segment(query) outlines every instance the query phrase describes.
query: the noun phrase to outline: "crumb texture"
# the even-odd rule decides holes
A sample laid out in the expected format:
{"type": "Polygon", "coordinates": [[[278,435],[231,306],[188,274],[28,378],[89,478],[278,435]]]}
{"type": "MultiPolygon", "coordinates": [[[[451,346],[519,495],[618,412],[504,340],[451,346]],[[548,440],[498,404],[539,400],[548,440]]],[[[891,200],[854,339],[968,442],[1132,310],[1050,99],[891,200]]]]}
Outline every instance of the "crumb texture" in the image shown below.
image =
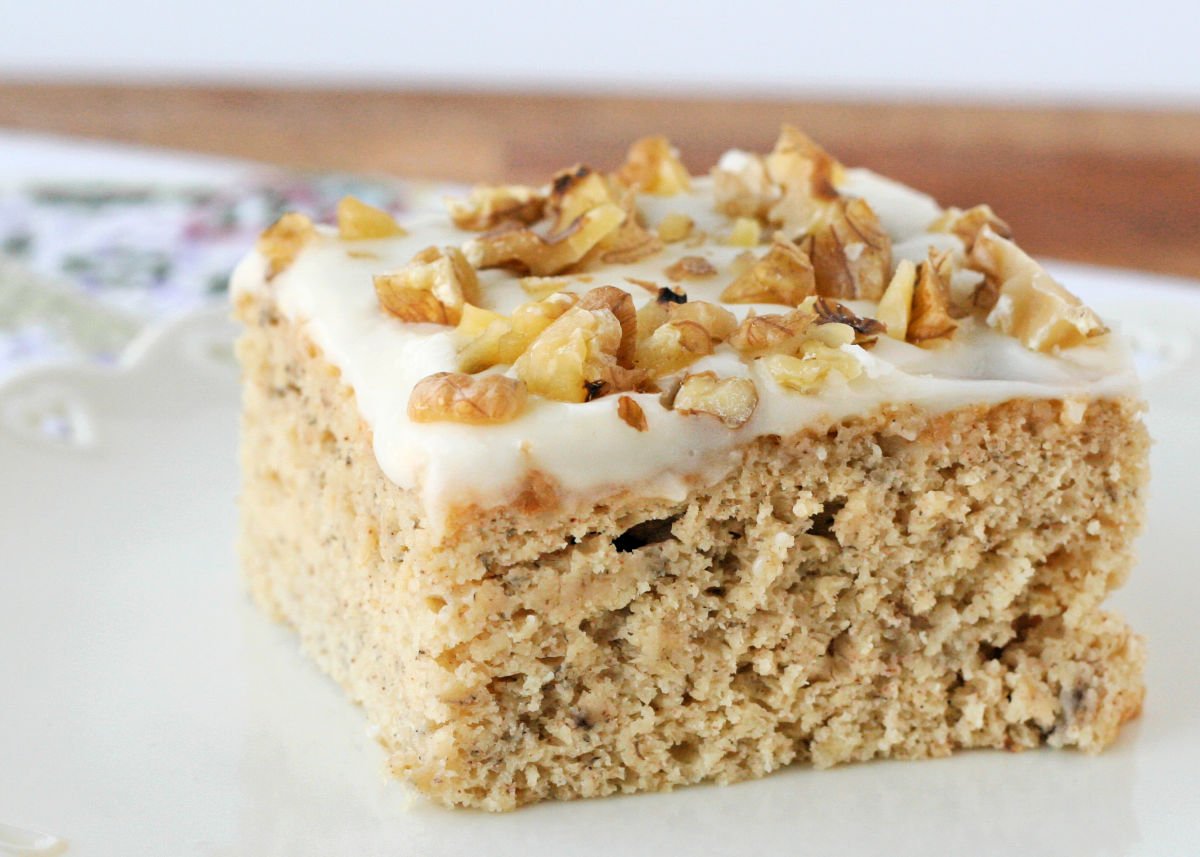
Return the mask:
{"type": "Polygon", "coordinates": [[[1125,580],[1142,512],[1148,444],[1136,400],[1118,397],[1079,402],[1020,400],[932,415],[901,407],[748,444],[731,475],[674,503],[624,494],[583,510],[540,501],[536,483],[507,508],[462,511],[455,526],[438,535],[422,525],[417,495],[391,484],[379,468],[352,393],[320,352],[263,297],[242,296],[238,310],[247,328],[238,350],[245,370],[241,553],[247,587],[264,610],[295,628],[307,652],[359,702],[380,732],[393,772],[443,803],[501,810],[544,799],[586,797],[760,776],[796,761],[822,768],[859,759],[940,757],[960,748],[1106,747],[1142,703],[1142,642],[1120,619],[1099,609],[1105,595],[1125,580]]]}

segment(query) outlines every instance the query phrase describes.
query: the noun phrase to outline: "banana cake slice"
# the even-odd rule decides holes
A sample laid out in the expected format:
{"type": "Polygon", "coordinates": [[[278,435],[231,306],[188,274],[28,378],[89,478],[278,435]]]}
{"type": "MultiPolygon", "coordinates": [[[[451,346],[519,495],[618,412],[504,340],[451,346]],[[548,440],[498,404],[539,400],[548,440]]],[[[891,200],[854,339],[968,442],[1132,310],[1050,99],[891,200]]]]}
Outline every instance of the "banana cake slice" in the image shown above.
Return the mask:
{"type": "Polygon", "coordinates": [[[727,152],[707,176],[691,176],[665,138],[640,139],[615,173],[571,166],[540,186],[481,186],[440,214],[403,222],[349,197],[331,227],[291,213],[267,230],[232,280],[244,377],[240,556],[247,588],[264,611],[294,628],[308,654],[367,712],[395,774],[442,803],[503,811],[532,802],[746,779],[801,760],[819,768],[856,760],[942,756],[960,748],[1105,747],[1142,705],[1142,640],[1101,603],[1127,576],[1143,511],[1148,446],[1137,383],[1125,341],[1015,244],[1009,227],[986,206],[943,209],[929,197],[864,169],[844,167],[798,130],[786,126],[771,153],[727,152]]]}

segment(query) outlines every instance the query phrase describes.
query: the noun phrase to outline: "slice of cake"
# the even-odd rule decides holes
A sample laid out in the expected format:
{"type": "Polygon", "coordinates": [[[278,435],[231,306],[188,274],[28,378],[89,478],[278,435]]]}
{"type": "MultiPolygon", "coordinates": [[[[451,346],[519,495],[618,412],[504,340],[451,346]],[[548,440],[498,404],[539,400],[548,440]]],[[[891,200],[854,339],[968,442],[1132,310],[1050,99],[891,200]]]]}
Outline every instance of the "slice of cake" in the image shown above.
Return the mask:
{"type": "Polygon", "coordinates": [[[1100,605],[1126,577],[1142,515],[1148,448],[1135,376],[1123,341],[1014,243],[1008,227],[986,205],[961,211],[865,170],[845,168],[798,131],[787,127],[769,155],[728,152],[708,177],[691,177],[664,138],[639,140],[614,174],[573,166],[542,187],[480,187],[439,215],[400,225],[385,213],[347,198],[332,228],[289,214],[267,231],[233,278],[244,386],[241,553],[247,587],[265,611],[296,629],[307,652],[367,711],[396,775],[443,803],[503,811],[526,803],[757,777],[798,760],[820,768],[854,760],[943,756],[958,748],[1106,747],[1142,704],[1142,642],[1100,605]]]}

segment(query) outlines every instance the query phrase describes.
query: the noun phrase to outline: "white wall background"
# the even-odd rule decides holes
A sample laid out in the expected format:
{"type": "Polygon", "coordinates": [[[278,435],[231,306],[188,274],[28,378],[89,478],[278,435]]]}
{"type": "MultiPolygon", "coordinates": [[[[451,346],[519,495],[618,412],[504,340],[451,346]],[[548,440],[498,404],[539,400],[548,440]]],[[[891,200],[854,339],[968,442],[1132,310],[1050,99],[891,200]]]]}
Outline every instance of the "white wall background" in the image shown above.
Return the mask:
{"type": "Polygon", "coordinates": [[[111,80],[197,80],[405,86],[446,85],[480,88],[516,87],[555,90],[726,92],[776,94],[904,95],[925,97],[1200,106],[1200,9],[1194,0],[1137,0],[1133,2],[1024,0],[982,3],[963,0],[754,1],[740,0],[599,0],[589,3],[512,0],[362,0],[261,0],[0,0],[0,78],[75,77],[111,80]]]}

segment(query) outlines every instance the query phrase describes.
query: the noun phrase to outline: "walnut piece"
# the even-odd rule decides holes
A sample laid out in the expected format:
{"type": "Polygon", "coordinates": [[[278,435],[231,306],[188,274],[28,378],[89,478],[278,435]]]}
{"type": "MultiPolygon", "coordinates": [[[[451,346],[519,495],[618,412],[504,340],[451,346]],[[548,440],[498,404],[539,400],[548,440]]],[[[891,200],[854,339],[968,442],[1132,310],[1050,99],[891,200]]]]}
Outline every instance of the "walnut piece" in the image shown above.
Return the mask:
{"type": "Polygon", "coordinates": [[[784,125],[773,150],[765,159],[767,174],[772,183],[781,189],[780,199],[768,211],[768,220],[778,226],[787,237],[795,238],[809,232],[831,204],[840,199],[835,184],[841,169],[840,164],[806,135],[793,126],[784,125]]]}
{"type": "Polygon", "coordinates": [[[775,381],[785,388],[807,394],[819,390],[835,373],[848,380],[858,377],[862,372],[862,366],[856,359],[837,348],[810,340],[803,343],[801,355],[771,354],[758,359],[775,381]]]}
{"type": "Polygon", "coordinates": [[[713,340],[706,330],[694,321],[672,320],[659,325],[652,333],[637,344],[636,365],[651,377],[657,378],[676,373],[702,357],[713,352],[713,340]]]}
{"type": "Polygon", "coordinates": [[[741,354],[748,357],[756,357],[769,353],[792,353],[798,349],[806,337],[809,329],[816,321],[816,314],[803,310],[795,310],[786,314],[770,314],[747,317],[729,337],[730,344],[741,354]]]}
{"type": "Polygon", "coordinates": [[[673,410],[686,415],[708,415],[716,418],[729,429],[739,428],[750,420],[757,406],[758,400],[757,390],[752,380],[744,378],[719,378],[714,372],[709,371],[685,376],[673,398],[673,410]]]}
{"type": "Polygon", "coordinates": [[[552,180],[550,196],[547,201],[546,212],[552,219],[549,234],[553,236],[569,229],[584,213],[604,204],[618,203],[603,175],[582,164],[556,173],[552,180]]]}
{"type": "Polygon", "coordinates": [[[415,422],[424,423],[445,421],[479,425],[504,423],[515,419],[525,408],[527,397],[525,385],[520,381],[501,375],[474,376],[458,373],[440,372],[424,378],[415,385],[408,402],[408,417],[415,422]]]}
{"type": "Polygon", "coordinates": [[[694,220],[686,214],[675,212],[666,215],[658,225],[656,230],[659,238],[665,243],[675,243],[687,239],[694,227],[694,220]]]}
{"type": "Polygon", "coordinates": [[[987,317],[988,324],[1004,333],[1015,337],[1032,350],[1045,352],[1074,347],[1107,333],[1107,329],[1099,317],[1078,298],[1058,283],[1034,260],[1012,242],[985,226],[980,232],[972,250],[971,259],[985,274],[989,280],[999,284],[999,298],[987,317]]]}
{"type": "Polygon", "coordinates": [[[620,396],[617,403],[617,411],[618,417],[631,427],[640,432],[648,431],[648,424],[643,410],[636,400],[628,396],[620,396]]]}
{"type": "Polygon", "coordinates": [[[665,269],[666,276],[671,280],[676,282],[685,280],[709,278],[717,274],[716,268],[705,258],[701,256],[689,255],[682,257],[665,269]]]}
{"type": "Polygon", "coordinates": [[[558,276],[528,276],[519,279],[520,286],[526,293],[536,298],[544,298],[553,293],[565,291],[571,282],[570,278],[558,276]]]}
{"type": "Polygon", "coordinates": [[[525,382],[532,393],[551,399],[568,402],[583,402],[614,392],[636,389],[644,378],[644,373],[622,367],[617,363],[617,355],[622,345],[623,331],[621,320],[608,308],[591,309],[575,306],[565,312],[536,337],[514,364],[514,372],[525,382]]]}
{"type": "Polygon", "coordinates": [[[583,295],[576,306],[586,310],[609,310],[617,320],[621,329],[620,341],[615,354],[618,364],[627,368],[632,367],[637,345],[637,313],[632,297],[629,293],[614,286],[602,286],[590,290],[583,295]]]}
{"type": "Polygon", "coordinates": [[[464,306],[461,319],[455,332],[462,344],[458,353],[458,371],[470,373],[478,372],[495,365],[513,363],[537,336],[578,301],[575,295],[568,293],[556,293],[540,301],[530,302],[517,307],[509,317],[468,304],[464,306]]]}
{"type": "Polygon", "coordinates": [[[381,306],[389,313],[406,322],[426,322],[438,324],[458,324],[465,303],[479,304],[479,286],[476,272],[456,247],[428,247],[416,254],[406,267],[397,272],[374,276],[374,286],[381,306]]]}
{"type": "Polygon", "coordinates": [[[928,258],[917,267],[916,278],[906,336],[908,342],[919,343],[951,336],[958,326],[950,312],[950,298],[948,282],[949,272],[949,254],[931,251],[928,258]]]}
{"type": "Polygon", "coordinates": [[[757,219],[745,217],[737,217],[725,242],[729,245],[750,248],[758,246],[762,237],[762,225],[757,219]]]}
{"type": "Polygon", "coordinates": [[[317,236],[316,230],[311,220],[303,214],[293,212],[285,214],[262,233],[257,242],[257,250],[268,260],[265,277],[268,282],[290,266],[306,244],[317,236]]]}
{"type": "Polygon", "coordinates": [[[606,236],[618,228],[625,220],[625,212],[615,203],[602,203],[578,216],[569,226],[547,238],[528,228],[509,227],[500,229],[471,240],[464,246],[463,251],[472,264],[481,269],[514,265],[536,276],[554,275],[577,263],[606,236]]]}
{"type": "Polygon", "coordinates": [[[713,189],[716,209],[731,217],[765,218],[780,196],[780,190],[770,180],[763,157],[738,150],[732,150],[725,153],[712,171],[713,189]]]}
{"type": "Polygon", "coordinates": [[[647,230],[642,224],[636,206],[636,194],[630,190],[623,197],[620,204],[626,215],[624,220],[620,226],[600,241],[592,253],[598,256],[601,262],[612,264],[628,264],[639,261],[662,250],[665,245],[657,233],[647,230]]]}
{"type": "Polygon", "coordinates": [[[1012,239],[1012,231],[1008,224],[999,218],[987,204],[976,206],[965,211],[953,207],[946,210],[929,228],[929,232],[943,232],[953,234],[960,238],[968,252],[972,249],[983,227],[988,226],[995,234],[1007,239],[1012,239]]]}
{"type": "Polygon", "coordinates": [[[691,186],[689,174],[678,157],[678,153],[664,136],[650,136],[638,140],[629,148],[625,162],[616,174],[617,180],[642,192],[657,195],[672,195],[689,191],[691,186]]]}
{"type": "Polygon", "coordinates": [[[880,299],[876,314],[879,321],[886,325],[886,331],[889,336],[900,341],[905,341],[910,317],[916,278],[916,266],[909,260],[900,260],[890,282],[880,299]]]}
{"type": "Polygon", "coordinates": [[[861,198],[842,198],[830,205],[811,233],[811,258],[814,270],[817,291],[820,295],[842,299],[879,300],[887,283],[891,267],[891,241],[869,204],[861,198]]]}
{"type": "Polygon", "coordinates": [[[721,342],[727,339],[738,326],[737,318],[728,310],[716,304],[705,301],[696,301],[676,302],[668,301],[666,304],[669,318],[673,321],[689,321],[700,325],[708,334],[713,342],[721,342]]]}
{"type": "Polygon", "coordinates": [[[365,203],[352,196],[345,196],[338,202],[336,214],[339,236],[342,240],[358,240],[379,239],[406,235],[407,233],[388,212],[365,203]]]}
{"type": "MultiPolygon", "coordinates": [[[[815,333],[823,333],[822,328],[830,326],[847,327],[853,333],[849,342],[865,347],[872,345],[880,334],[886,332],[886,326],[876,318],[858,316],[854,311],[842,304],[820,296],[812,301],[812,310],[816,317],[815,333]]],[[[845,334],[839,333],[839,337],[845,334]]]]}
{"type": "Polygon", "coordinates": [[[813,265],[807,254],[798,246],[785,238],[777,237],[769,250],[758,260],[734,280],[722,293],[720,299],[727,303],[769,303],[796,306],[806,297],[816,294],[816,282],[813,265]]]}
{"type": "Polygon", "coordinates": [[[452,221],[458,228],[475,231],[484,231],[492,229],[503,223],[511,222],[530,225],[542,218],[546,201],[545,196],[534,188],[517,185],[479,186],[472,189],[467,199],[447,199],[446,204],[452,221]]]}

